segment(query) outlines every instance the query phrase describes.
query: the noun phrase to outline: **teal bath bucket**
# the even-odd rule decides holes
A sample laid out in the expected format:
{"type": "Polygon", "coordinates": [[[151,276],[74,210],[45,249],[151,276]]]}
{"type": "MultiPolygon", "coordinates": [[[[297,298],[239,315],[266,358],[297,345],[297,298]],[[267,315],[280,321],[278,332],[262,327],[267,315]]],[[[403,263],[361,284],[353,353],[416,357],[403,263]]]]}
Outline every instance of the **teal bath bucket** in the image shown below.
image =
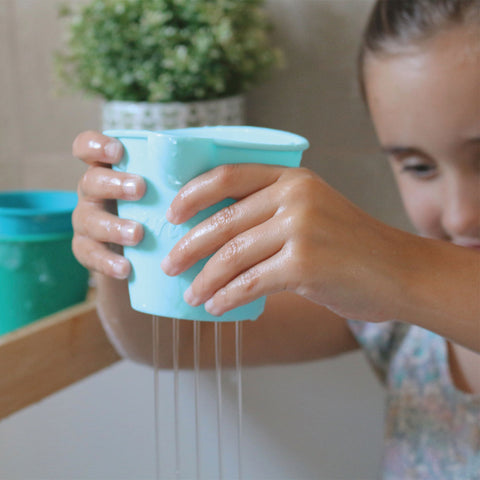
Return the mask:
{"type": "Polygon", "coordinates": [[[71,248],[71,242],[73,234],[71,216],[77,202],[77,193],[62,191],[9,191],[0,193],[0,335],[10,332],[36,320],[84,300],[88,289],[88,271],[79,264],[74,257],[71,248]]]}
{"type": "Polygon", "coordinates": [[[204,306],[192,307],[183,300],[183,294],[203,267],[208,259],[204,259],[185,272],[175,277],[169,277],[160,269],[160,263],[176,243],[195,225],[227,205],[231,204],[234,200],[226,200],[197,214],[194,218],[181,225],[172,225],[165,218],[166,211],[181,187],[196,176],[222,164],[241,163],[259,163],[295,167],[299,166],[303,152],[308,146],[307,140],[292,133],[264,128],[241,126],[222,126],[179,129],[159,132],[128,130],[108,130],[104,134],[118,138],[123,144],[126,153],[121,161],[114,169],[143,176],[147,184],[147,192],[141,200],[133,202],[118,201],[119,216],[143,223],[145,234],[143,241],[135,247],[124,247],[125,255],[132,265],[132,273],[129,279],[129,291],[132,308],[145,313],[166,317],[195,320],[225,321],[254,320],[263,312],[265,297],[216,317],[206,312],[204,306]]]}

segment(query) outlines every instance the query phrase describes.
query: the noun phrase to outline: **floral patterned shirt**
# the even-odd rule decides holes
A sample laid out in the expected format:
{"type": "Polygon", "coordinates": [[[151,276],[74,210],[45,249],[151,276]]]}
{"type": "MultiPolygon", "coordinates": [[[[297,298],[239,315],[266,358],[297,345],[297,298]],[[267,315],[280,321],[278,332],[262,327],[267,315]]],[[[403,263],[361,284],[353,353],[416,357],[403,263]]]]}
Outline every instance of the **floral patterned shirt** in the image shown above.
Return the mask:
{"type": "Polygon", "coordinates": [[[349,321],[349,326],[387,389],[384,457],[383,462],[383,480],[480,480],[480,395],[464,393],[454,386],[449,369],[447,344],[445,339],[425,329],[393,321],[377,324],[354,321],[349,321]]]}

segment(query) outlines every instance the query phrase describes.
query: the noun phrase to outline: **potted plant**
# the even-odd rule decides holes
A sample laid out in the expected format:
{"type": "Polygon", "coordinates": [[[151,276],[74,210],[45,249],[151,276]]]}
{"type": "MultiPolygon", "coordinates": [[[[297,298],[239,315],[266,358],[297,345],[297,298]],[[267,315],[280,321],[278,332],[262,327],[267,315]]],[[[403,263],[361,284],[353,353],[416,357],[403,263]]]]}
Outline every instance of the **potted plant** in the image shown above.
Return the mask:
{"type": "Polygon", "coordinates": [[[72,89],[103,98],[103,128],[136,128],[156,130],[213,124],[243,124],[243,95],[281,63],[281,52],[269,44],[270,25],[263,9],[263,0],[91,0],[76,7],[63,7],[61,14],[67,21],[67,36],[63,50],[56,54],[56,70],[60,79],[72,89]]]}

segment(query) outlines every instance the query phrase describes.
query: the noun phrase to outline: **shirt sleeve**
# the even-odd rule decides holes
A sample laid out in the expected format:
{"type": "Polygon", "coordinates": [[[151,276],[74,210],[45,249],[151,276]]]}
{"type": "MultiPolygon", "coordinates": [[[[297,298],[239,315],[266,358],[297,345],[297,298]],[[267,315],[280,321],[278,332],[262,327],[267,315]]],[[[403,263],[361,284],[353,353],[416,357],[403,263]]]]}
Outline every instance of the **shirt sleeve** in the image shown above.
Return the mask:
{"type": "Polygon", "coordinates": [[[409,327],[408,325],[394,320],[381,323],[371,323],[353,320],[348,320],[348,324],[353,334],[360,345],[381,382],[385,384],[391,364],[395,354],[404,338],[409,327]]]}

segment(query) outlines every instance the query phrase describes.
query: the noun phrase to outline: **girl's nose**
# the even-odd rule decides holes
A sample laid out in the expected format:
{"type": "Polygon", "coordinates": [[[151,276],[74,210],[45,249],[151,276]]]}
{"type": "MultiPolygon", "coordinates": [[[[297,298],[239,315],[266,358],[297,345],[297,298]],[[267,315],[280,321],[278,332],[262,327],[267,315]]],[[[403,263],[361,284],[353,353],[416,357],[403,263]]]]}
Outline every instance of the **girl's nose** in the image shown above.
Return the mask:
{"type": "Polygon", "coordinates": [[[463,240],[467,241],[480,239],[480,181],[478,175],[473,178],[471,177],[464,180],[455,182],[447,188],[447,192],[444,200],[443,219],[443,226],[448,235],[454,240],[463,240]]]}

